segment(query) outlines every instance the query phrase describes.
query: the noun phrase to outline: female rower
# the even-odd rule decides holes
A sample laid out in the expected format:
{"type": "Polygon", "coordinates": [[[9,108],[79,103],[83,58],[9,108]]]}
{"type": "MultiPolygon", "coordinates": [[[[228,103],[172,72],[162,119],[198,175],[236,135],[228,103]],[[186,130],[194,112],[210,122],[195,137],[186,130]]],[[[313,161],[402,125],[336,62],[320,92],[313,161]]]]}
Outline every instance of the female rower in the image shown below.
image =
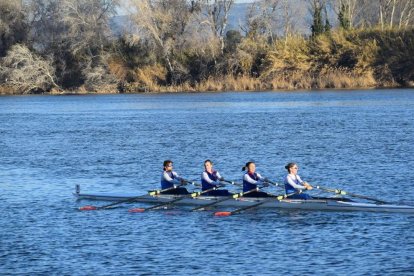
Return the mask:
{"type": "MultiPolygon", "coordinates": [[[[175,172],[171,169],[173,169],[173,162],[170,160],[165,160],[163,164],[163,173],[161,179],[161,189],[167,189],[175,187],[177,185],[181,185],[187,182],[182,178],[175,172]]],[[[163,194],[189,194],[189,193],[186,188],[181,187],[177,187],[174,189],[172,189],[168,191],[163,192],[163,194]]]]}
{"type": "Polygon", "coordinates": [[[288,174],[285,179],[285,187],[286,193],[287,195],[292,194],[294,194],[287,197],[293,199],[312,199],[312,197],[306,193],[302,193],[302,190],[311,190],[312,186],[307,183],[308,182],[303,181],[297,173],[298,169],[298,165],[295,163],[289,163],[285,166],[286,170],[287,168],[288,174]]]}
{"type": "MultiPolygon", "coordinates": [[[[258,188],[257,185],[259,184],[263,184],[263,186],[268,186],[267,182],[266,184],[266,179],[264,178],[259,174],[255,172],[256,168],[255,163],[253,162],[247,162],[245,166],[242,169],[242,171],[248,170],[247,171],[244,175],[243,180],[243,192],[247,192],[258,188]]],[[[266,197],[270,196],[266,193],[261,191],[255,191],[245,195],[247,197],[266,197]]]]}
{"type": "MultiPolygon", "coordinates": [[[[218,188],[220,184],[221,183],[219,182],[224,180],[221,176],[218,171],[213,170],[213,165],[212,161],[208,160],[204,160],[204,167],[205,171],[201,174],[202,191],[208,190],[214,188],[218,188]]],[[[223,189],[221,190],[213,190],[202,195],[209,196],[231,196],[232,194],[228,192],[228,190],[223,189]]]]}

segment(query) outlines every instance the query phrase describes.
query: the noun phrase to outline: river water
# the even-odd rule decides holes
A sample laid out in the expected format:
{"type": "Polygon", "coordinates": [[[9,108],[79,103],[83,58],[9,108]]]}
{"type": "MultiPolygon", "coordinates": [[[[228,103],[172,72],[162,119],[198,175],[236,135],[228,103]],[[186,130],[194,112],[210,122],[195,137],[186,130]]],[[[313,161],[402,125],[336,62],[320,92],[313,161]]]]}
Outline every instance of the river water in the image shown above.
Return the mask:
{"type": "MultiPolygon", "coordinates": [[[[191,213],[181,208],[135,214],[127,213],[128,208],[140,206],[132,204],[105,211],[80,212],[77,207],[92,203],[97,205],[101,202],[76,202],[72,195],[76,184],[80,184],[82,191],[143,193],[158,186],[164,158],[174,160],[175,170],[189,179],[199,179],[203,161],[208,158],[213,160],[217,169],[228,179],[241,180],[241,168],[246,161],[255,160],[259,173],[275,181],[282,181],[285,174],[284,165],[293,160],[300,165],[299,175],[311,182],[400,203],[414,203],[414,90],[376,90],[372,91],[277,92],[132,95],[64,96],[34,96],[0,97],[0,275],[165,275],[169,274],[268,275],[282,274],[357,275],[414,275],[414,215],[404,214],[345,212],[254,210],[224,218],[214,217],[212,212],[191,213]]],[[[270,192],[281,193],[273,187],[270,192]]]]}

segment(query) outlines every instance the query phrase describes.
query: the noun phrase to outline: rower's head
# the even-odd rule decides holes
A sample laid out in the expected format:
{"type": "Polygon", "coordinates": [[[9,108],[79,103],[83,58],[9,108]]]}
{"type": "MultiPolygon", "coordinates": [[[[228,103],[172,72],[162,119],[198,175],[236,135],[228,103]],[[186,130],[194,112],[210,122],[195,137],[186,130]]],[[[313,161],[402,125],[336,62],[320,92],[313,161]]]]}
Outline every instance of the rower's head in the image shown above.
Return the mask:
{"type": "Polygon", "coordinates": [[[166,172],[172,171],[173,167],[173,162],[170,160],[165,160],[163,163],[164,171],[168,171],[166,172]]]}
{"type": "Polygon", "coordinates": [[[285,170],[286,168],[289,174],[295,174],[296,176],[298,169],[298,165],[296,163],[290,162],[292,163],[288,163],[285,167],[285,170]]]}
{"type": "Polygon", "coordinates": [[[212,161],[208,159],[204,161],[204,166],[205,170],[209,172],[212,171],[213,165],[212,161]]]}
{"type": "Polygon", "coordinates": [[[246,171],[249,173],[254,173],[256,168],[255,163],[250,161],[249,163],[248,161],[242,169],[242,171],[248,170],[246,171]]]}

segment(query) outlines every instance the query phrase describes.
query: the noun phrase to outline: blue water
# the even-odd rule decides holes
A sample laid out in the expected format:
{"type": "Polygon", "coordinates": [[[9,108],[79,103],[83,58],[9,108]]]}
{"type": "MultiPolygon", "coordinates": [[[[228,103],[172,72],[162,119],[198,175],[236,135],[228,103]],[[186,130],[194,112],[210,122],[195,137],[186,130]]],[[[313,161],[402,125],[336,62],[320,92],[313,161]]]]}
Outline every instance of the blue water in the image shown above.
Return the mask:
{"type": "MultiPolygon", "coordinates": [[[[176,172],[190,179],[199,179],[204,159],[211,158],[224,178],[238,180],[242,177],[241,168],[246,161],[256,160],[257,171],[275,181],[281,181],[285,174],[284,165],[292,160],[299,163],[299,174],[309,182],[342,189],[395,202],[414,204],[414,119],[414,90],[380,90],[369,91],[270,93],[228,93],[84,96],[36,96],[0,97],[0,275],[58,275],[218,274],[273,275],[277,274],[364,275],[414,275],[414,215],[352,212],[253,210],[226,218],[214,217],[212,212],[191,213],[181,208],[135,214],[128,213],[127,209],[140,204],[124,205],[117,209],[89,212],[77,211],[77,207],[92,203],[96,205],[105,204],[98,202],[76,202],[71,194],[78,183],[83,191],[143,193],[158,186],[163,159],[174,159],[176,172]]],[[[280,193],[274,187],[269,192],[280,193]]]]}

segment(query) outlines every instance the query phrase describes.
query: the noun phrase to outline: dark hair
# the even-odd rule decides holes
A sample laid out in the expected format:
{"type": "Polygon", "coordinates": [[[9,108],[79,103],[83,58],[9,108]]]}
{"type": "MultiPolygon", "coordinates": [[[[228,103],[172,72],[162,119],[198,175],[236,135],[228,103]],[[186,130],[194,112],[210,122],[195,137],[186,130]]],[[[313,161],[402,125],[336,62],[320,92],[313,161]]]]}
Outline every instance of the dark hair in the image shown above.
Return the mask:
{"type": "Polygon", "coordinates": [[[248,169],[248,167],[252,164],[254,164],[254,162],[250,161],[246,163],[245,166],[242,167],[242,171],[246,171],[244,170],[248,169]]]}
{"type": "Polygon", "coordinates": [[[298,165],[296,163],[292,162],[290,163],[288,163],[285,167],[285,168],[290,174],[290,169],[296,165],[298,165]]]}
{"type": "Polygon", "coordinates": [[[165,167],[169,166],[167,165],[174,163],[170,160],[165,160],[163,163],[163,168],[165,171],[165,167]]]}
{"type": "Polygon", "coordinates": [[[209,159],[208,159],[204,161],[204,165],[209,162],[209,163],[213,165],[213,162],[209,159]]]}

